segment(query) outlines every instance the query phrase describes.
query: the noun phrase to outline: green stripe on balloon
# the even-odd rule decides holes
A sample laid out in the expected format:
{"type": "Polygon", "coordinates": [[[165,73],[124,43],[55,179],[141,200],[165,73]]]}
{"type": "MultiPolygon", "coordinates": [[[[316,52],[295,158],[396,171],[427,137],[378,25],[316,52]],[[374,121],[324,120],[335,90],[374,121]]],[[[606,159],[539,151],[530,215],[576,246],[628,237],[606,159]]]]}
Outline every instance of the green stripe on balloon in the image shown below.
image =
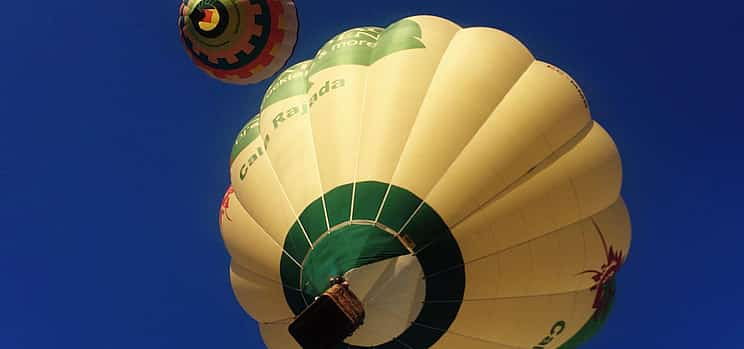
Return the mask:
{"type": "Polygon", "coordinates": [[[242,150],[246,148],[249,144],[259,137],[260,133],[260,114],[256,114],[253,118],[249,120],[241,130],[238,135],[232,149],[230,160],[231,164],[235,160],[242,150]]]}
{"type": "Polygon", "coordinates": [[[349,220],[350,216],[351,205],[353,188],[353,184],[347,184],[334,189],[325,196],[325,200],[329,223],[331,227],[342,223],[349,220]]]}
{"type": "Polygon", "coordinates": [[[422,201],[410,192],[401,188],[395,186],[391,186],[383,208],[379,217],[379,221],[397,231],[400,231],[403,226],[414,213],[421,203],[422,201]]]}
{"type": "Polygon", "coordinates": [[[315,200],[300,214],[299,219],[301,222],[309,239],[313,242],[319,238],[322,233],[326,232],[329,228],[326,223],[325,213],[325,209],[322,198],[319,198],[315,200]]]}
{"type": "Polygon", "coordinates": [[[355,188],[353,220],[375,220],[389,185],[382,183],[369,181],[371,182],[362,182],[356,183],[355,188]]]}
{"type": "Polygon", "coordinates": [[[418,23],[408,18],[395,23],[384,29],[376,27],[365,27],[350,29],[338,35],[326,43],[317,53],[314,59],[301,62],[289,68],[283,72],[272,82],[262,100],[261,110],[279,101],[299,95],[306,94],[310,86],[308,80],[310,76],[325,69],[341,65],[357,65],[368,66],[385,57],[394,53],[411,49],[426,48],[422,41],[422,30],[418,23]]]}

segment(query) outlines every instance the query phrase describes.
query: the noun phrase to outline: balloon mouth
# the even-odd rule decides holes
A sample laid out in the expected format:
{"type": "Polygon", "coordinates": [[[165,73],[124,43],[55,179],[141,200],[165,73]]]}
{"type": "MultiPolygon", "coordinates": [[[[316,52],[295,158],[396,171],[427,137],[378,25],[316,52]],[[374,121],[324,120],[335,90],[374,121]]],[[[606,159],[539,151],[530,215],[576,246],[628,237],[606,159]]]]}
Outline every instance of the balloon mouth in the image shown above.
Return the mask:
{"type": "Polygon", "coordinates": [[[284,252],[279,265],[286,303],[295,315],[300,314],[329,288],[329,278],[340,276],[347,280],[353,292],[362,302],[365,313],[364,324],[343,341],[351,347],[380,347],[397,346],[397,338],[405,338],[412,348],[425,348],[439,340],[455,319],[461,306],[465,288],[464,261],[459,247],[448,226],[428,204],[407,190],[384,182],[368,181],[340,186],[322,195],[332,200],[339,209],[325,212],[320,197],[303,210],[295,224],[288,231],[283,243],[284,252]]]}
{"type": "Polygon", "coordinates": [[[189,16],[190,19],[195,30],[201,35],[208,38],[216,38],[224,32],[228,24],[229,16],[226,8],[221,2],[209,0],[205,0],[198,3],[193,9],[189,16]]]}

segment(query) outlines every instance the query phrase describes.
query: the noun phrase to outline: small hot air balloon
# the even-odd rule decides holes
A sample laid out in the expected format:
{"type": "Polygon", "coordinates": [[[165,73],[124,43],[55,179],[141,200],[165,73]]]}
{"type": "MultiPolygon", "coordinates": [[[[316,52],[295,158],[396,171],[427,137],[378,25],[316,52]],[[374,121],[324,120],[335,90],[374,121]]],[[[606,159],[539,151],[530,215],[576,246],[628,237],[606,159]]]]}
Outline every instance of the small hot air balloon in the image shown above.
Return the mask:
{"type": "Polygon", "coordinates": [[[622,175],[620,156],[609,134],[591,118],[586,98],[572,77],[553,65],[535,59],[525,46],[507,33],[491,28],[462,28],[447,20],[429,15],[403,19],[386,28],[362,27],[346,31],[327,41],[314,58],[288,68],[268,87],[259,113],[242,128],[233,147],[230,168],[232,186],[224,198],[220,217],[222,235],[232,259],[230,273],[234,292],[241,305],[258,322],[266,346],[277,349],[337,347],[313,342],[338,334],[340,313],[353,325],[338,348],[462,349],[526,348],[573,349],[595,333],[607,317],[615,292],[615,276],[627,256],[631,238],[629,215],[620,194],[622,175]],[[331,297],[338,288],[348,288],[346,302],[331,297]],[[325,310],[327,296],[336,301],[339,311],[325,310]]]}
{"type": "Polygon", "coordinates": [[[298,23],[294,2],[290,0],[182,0],[179,10],[179,30],[181,38],[190,57],[197,66],[211,76],[225,82],[237,84],[249,84],[256,83],[268,78],[278,71],[287,62],[293,51],[296,42],[298,23]]]}

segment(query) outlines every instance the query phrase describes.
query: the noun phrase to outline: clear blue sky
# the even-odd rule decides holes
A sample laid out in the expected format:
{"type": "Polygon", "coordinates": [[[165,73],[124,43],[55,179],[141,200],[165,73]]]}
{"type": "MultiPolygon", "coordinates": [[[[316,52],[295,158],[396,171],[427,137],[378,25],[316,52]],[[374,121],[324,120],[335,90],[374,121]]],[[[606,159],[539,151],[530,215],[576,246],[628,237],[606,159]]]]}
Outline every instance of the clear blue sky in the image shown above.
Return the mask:
{"type": "MultiPolygon", "coordinates": [[[[263,348],[254,323],[235,302],[227,278],[228,258],[218,232],[217,208],[228,181],[227,163],[234,136],[256,110],[266,85],[239,87],[221,84],[193,68],[178,39],[176,21],[178,1],[42,1],[21,1],[5,7],[0,45],[0,268],[0,348],[32,348],[158,348],[263,348]]],[[[487,25],[515,34],[539,58],[560,66],[578,80],[588,97],[593,115],[613,136],[624,159],[624,196],[631,212],[634,237],[628,262],[620,273],[617,305],[605,328],[585,348],[740,348],[744,324],[742,230],[744,95],[744,10],[737,2],[607,1],[446,1],[392,0],[380,1],[298,0],[302,32],[292,63],[311,57],[324,41],[343,29],[363,25],[386,25],[404,16],[425,13],[447,17],[464,26],[487,25]]]]}

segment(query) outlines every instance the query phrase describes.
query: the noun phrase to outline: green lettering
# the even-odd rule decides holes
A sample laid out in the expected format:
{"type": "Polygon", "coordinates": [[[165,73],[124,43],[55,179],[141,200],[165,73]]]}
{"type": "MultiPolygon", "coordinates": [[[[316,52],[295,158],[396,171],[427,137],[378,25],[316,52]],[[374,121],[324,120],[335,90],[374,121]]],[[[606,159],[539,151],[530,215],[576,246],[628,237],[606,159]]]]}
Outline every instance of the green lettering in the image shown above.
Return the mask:
{"type": "Polygon", "coordinates": [[[312,62],[311,60],[307,60],[294,65],[286,70],[273,82],[264,96],[261,107],[262,110],[274,103],[288,98],[306,93],[308,89],[308,82],[306,78],[312,62]]]}
{"type": "Polygon", "coordinates": [[[243,181],[247,174],[247,169],[249,167],[245,164],[243,164],[240,170],[240,172],[239,174],[241,181],[242,179],[243,181]]]}
{"type": "Polygon", "coordinates": [[[278,128],[280,122],[284,122],[285,120],[283,116],[285,114],[282,112],[278,113],[273,120],[274,129],[278,128]]]}
{"type": "Polygon", "coordinates": [[[299,111],[299,107],[295,106],[296,107],[292,107],[287,113],[287,117],[290,118],[298,114],[300,110],[299,111]]]}
{"type": "Polygon", "coordinates": [[[339,79],[334,81],[331,88],[334,89],[340,88],[345,86],[345,80],[343,79],[339,79]]]}
{"type": "Polygon", "coordinates": [[[259,125],[260,115],[256,115],[246,124],[238,135],[232,149],[230,160],[231,162],[235,160],[240,153],[242,151],[254,140],[258,138],[260,131],[259,125]]]}
{"type": "Polygon", "coordinates": [[[329,81],[326,81],[322,88],[321,88],[319,92],[319,96],[321,96],[321,97],[330,91],[329,81]]]}
{"type": "Polygon", "coordinates": [[[545,337],[539,344],[539,345],[544,346],[548,344],[552,341],[553,337],[551,336],[547,336],[549,337],[545,337]]]}
{"type": "Polygon", "coordinates": [[[252,154],[248,161],[248,165],[249,167],[253,165],[258,158],[258,155],[256,154],[252,154]]]}
{"type": "Polygon", "coordinates": [[[550,334],[555,336],[560,334],[565,329],[565,325],[566,325],[564,321],[559,321],[555,323],[551,329],[550,334]]]}

